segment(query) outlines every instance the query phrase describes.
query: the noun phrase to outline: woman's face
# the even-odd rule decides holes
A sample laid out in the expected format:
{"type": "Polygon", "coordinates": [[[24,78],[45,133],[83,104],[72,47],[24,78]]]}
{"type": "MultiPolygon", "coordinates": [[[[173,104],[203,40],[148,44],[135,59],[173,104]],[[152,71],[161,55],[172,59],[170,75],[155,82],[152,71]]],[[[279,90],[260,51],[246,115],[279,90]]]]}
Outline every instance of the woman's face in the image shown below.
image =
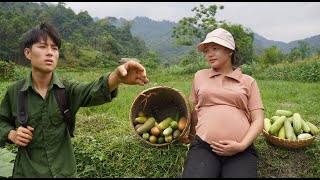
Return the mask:
{"type": "Polygon", "coordinates": [[[32,45],[33,46],[29,49],[30,48],[25,48],[25,50],[24,50],[26,58],[30,60],[31,62],[33,72],[34,71],[42,73],[51,73],[55,68],[57,64],[59,56],[59,51],[58,47],[52,40],[50,36],[48,36],[46,41],[45,42],[43,38],[38,42],[32,45]]]}
{"type": "Polygon", "coordinates": [[[210,43],[205,44],[204,48],[205,57],[207,61],[211,68],[216,69],[227,69],[232,68],[232,65],[231,60],[233,51],[232,50],[218,44],[212,42],[210,43]]]}

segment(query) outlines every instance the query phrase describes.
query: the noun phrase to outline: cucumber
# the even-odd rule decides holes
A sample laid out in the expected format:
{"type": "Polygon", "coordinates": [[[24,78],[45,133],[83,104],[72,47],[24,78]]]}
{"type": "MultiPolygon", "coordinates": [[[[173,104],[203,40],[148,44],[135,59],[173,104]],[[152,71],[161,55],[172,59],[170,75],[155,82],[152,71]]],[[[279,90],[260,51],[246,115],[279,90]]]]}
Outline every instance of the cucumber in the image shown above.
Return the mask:
{"type": "Polygon", "coordinates": [[[279,131],[278,136],[279,138],[286,139],[285,130],[284,126],[282,126],[279,131]]]}
{"type": "Polygon", "coordinates": [[[151,118],[148,118],[146,122],[135,131],[140,135],[144,133],[149,132],[152,128],[152,126],[153,128],[156,121],[154,117],[149,117],[151,118]]]}
{"type": "Polygon", "coordinates": [[[272,116],[270,119],[272,125],[278,118],[279,120],[280,116],[279,116],[272,116]]]}
{"type": "Polygon", "coordinates": [[[147,132],[145,133],[143,133],[142,136],[143,139],[148,140],[150,136],[151,135],[147,132]]]}
{"type": "Polygon", "coordinates": [[[280,129],[283,125],[286,119],[287,119],[286,116],[282,116],[274,122],[271,126],[269,130],[269,133],[272,135],[276,135],[276,134],[280,129]]]}
{"type": "Polygon", "coordinates": [[[312,135],[308,133],[301,133],[303,134],[299,134],[297,138],[299,140],[312,138],[312,135]]]}
{"type": "Polygon", "coordinates": [[[181,131],[177,129],[175,131],[174,129],[173,136],[174,140],[175,139],[179,137],[181,135],[181,131]]]}
{"type": "Polygon", "coordinates": [[[296,113],[294,113],[293,116],[293,121],[292,121],[294,132],[297,136],[298,135],[301,133],[302,123],[300,114],[296,113]]]}
{"type": "Polygon", "coordinates": [[[180,110],[178,110],[174,119],[174,121],[178,122],[180,118],[180,110]]]}
{"type": "Polygon", "coordinates": [[[138,124],[134,126],[135,131],[136,130],[144,124],[138,124]]]}
{"type": "Polygon", "coordinates": [[[174,130],[178,128],[178,122],[174,120],[174,122],[173,120],[170,124],[170,127],[174,130]]]}
{"type": "Polygon", "coordinates": [[[173,120],[171,117],[169,117],[163,120],[163,121],[158,124],[158,128],[162,131],[166,129],[166,128],[170,126],[170,125],[173,120]]]}
{"type": "Polygon", "coordinates": [[[285,134],[287,139],[291,139],[292,141],[292,139],[296,139],[296,136],[294,132],[293,128],[289,119],[288,119],[284,122],[285,134]]]}
{"type": "Polygon", "coordinates": [[[275,115],[278,116],[284,116],[289,117],[293,116],[293,113],[291,111],[285,110],[276,110],[275,115]]]}
{"type": "Polygon", "coordinates": [[[271,126],[271,120],[268,118],[264,118],[264,128],[266,132],[268,132],[271,126]]]}
{"type": "Polygon", "coordinates": [[[157,140],[157,143],[160,144],[164,143],[165,141],[165,137],[163,136],[159,136],[157,140]]]}
{"type": "Polygon", "coordinates": [[[170,126],[168,127],[163,131],[163,135],[165,136],[172,135],[173,131],[173,130],[170,126]]]}
{"type": "Polygon", "coordinates": [[[286,118],[290,121],[291,125],[293,122],[293,117],[288,117],[290,118],[286,118]]]}
{"type": "Polygon", "coordinates": [[[310,128],[310,131],[312,135],[315,135],[319,133],[319,129],[313,124],[310,122],[306,121],[306,122],[310,128]]]}
{"type": "Polygon", "coordinates": [[[141,124],[146,122],[147,121],[147,117],[138,117],[134,119],[136,120],[135,121],[141,124]]]}
{"type": "Polygon", "coordinates": [[[173,136],[171,135],[167,135],[169,136],[165,136],[165,142],[169,143],[172,142],[173,138],[173,136]]]}
{"type": "Polygon", "coordinates": [[[302,122],[302,128],[303,132],[309,133],[310,132],[310,128],[309,125],[305,122],[307,121],[305,121],[302,119],[301,118],[302,122]]]}

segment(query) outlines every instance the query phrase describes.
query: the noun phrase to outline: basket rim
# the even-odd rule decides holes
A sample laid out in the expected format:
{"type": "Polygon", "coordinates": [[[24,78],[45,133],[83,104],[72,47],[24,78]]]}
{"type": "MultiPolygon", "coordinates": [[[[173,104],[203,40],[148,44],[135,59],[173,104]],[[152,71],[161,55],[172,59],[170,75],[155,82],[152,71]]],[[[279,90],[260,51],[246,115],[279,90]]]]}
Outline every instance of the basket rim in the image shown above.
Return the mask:
{"type": "Polygon", "coordinates": [[[174,90],[178,92],[184,96],[185,96],[182,92],[182,91],[173,87],[161,85],[162,86],[156,86],[148,88],[144,90],[140,93],[138,94],[144,94],[144,93],[154,89],[170,89],[174,90]]]}
{"type": "Polygon", "coordinates": [[[291,148],[293,149],[306,147],[310,145],[314,142],[315,138],[314,134],[311,138],[295,140],[287,139],[285,139],[270,135],[264,128],[262,132],[264,136],[264,137],[269,143],[282,147],[287,148],[291,148]]]}
{"type": "Polygon", "coordinates": [[[148,145],[156,147],[164,147],[177,142],[184,137],[188,130],[190,126],[191,120],[191,113],[190,104],[187,98],[184,94],[183,92],[178,89],[172,87],[166,86],[160,85],[162,86],[156,86],[148,88],[139,93],[134,99],[131,105],[129,113],[129,118],[131,129],[132,129],[134,134],[137,136],[140,141],[148,145]],[[142,94],[144,94],[150,91],[154,90],[155,89],[169,89],[174,91],[178,93],[183,99],[186,104],[187,112],[187,114],[185,118],[187,119],[187,124],[185,128],[181,133],[178,138],[174,139],[170,142],[167,142],[159,144],[155,144],[148,141],[142,138],[135,130],[133,121],[134,119],[132,112],[133,106],[140,96],[142,94]]]}
{"type": "Polygon", "coordinates": [[[299,139],[296,140],[286,139],[285,139],[270,135],[268,132],[267,133],[265,129],[263,129],[263,133],[270,138],[276,139],[280,141],[291,142],[304,142],[309,141],[316,138],[315,137],[315,136],[310,137],[312,138],[302,139],[297,140],[299,139]]]}

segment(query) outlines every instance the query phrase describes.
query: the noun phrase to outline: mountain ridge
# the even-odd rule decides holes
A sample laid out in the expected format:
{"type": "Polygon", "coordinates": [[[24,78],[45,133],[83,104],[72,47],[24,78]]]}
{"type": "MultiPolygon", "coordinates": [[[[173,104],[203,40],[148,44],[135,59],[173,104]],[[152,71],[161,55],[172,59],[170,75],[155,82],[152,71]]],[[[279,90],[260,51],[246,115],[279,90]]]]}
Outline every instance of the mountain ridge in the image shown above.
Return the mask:
{"type": "MultiPolygon", "coordinates": [[[[131,22],[133,21],[131,31],[132,35],[139,37],[145,41],[147,46],[152,50],[159,53],[166,58],[178,56],[182,54],[187,52],[191,48],[195,47],[173,46],[174,38],[171,37],[172,29],[177,23],[168,20],[156,21],[144,16],[136,16],[131,22]]],[[[303,41],[307,43],[312,47],[320,47],[320,34],[303,39],[297,40],[292,41],[287,43],[285,42],[270,40],[260,35],[256,32],[254,32],[254,47],[255,53],[259,55],[263,53],[265,48],[269,48],[275,46],[285,54],[289,54],[292,48],[298,47],[299,41],[303,41]]],[[[114,23],[115,26],[120,26],[123,22],[128,20],[121,18],[117,19],[114,23]]]]}

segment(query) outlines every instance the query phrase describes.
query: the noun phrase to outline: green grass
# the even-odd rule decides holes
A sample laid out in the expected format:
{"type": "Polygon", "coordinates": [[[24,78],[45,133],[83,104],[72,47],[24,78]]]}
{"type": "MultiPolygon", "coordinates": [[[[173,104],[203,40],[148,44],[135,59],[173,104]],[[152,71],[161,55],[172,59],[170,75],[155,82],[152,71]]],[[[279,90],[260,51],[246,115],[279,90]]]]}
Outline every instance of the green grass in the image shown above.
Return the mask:
{"type": "MultiPolygon", "coordinates": [[[[148,70],[150,83],[144,87],[123,85],[119,86],[119,95],[112,102],[99,106],[89,107],[80,109],[77,115],[77,122],[75,136],[73,140],[78,169],[79,177],[87,178],[92,177],[117,178],[133,177],[152,178],[160,178],[165,177],[172,178],[176,178],[181,176],[184,161],[187,150],[187,145],[179,142],[162,148],[152,147],[141,142],[130,127],[129,114],[131,106],[136,96],[143,90],[156,86],[167,86],[175,88],[183,92],[187,98],[190,92],[193,75],[171,75],[165,72],[148,70]]],[[[274,146],[266,142],[262,134],[255,140],[255,146],[259,156],[258,169],[258,176],[262,178],[281,177],[298,177],[302,178],[311,177],[320,177],[320,151],[319,134],[317,137],[315,143],[306,148],[294,150],[285,149],[274,146]]],[[[265,117],[271,117],[277,109],[284,109],[299,113],[303,119],[311,122],[320,128],[320,104],[319,100],[320,94],[320,84],[282,81],[277,81],[257,80],[260,89],[265,111],[265,117]]],[[[89,81],[99,77],[105,71],[99,70],[88,70],[79,72],[65,71],[62,70],[58,73],[65,77],[77,79],[80,81],[89,81]]],[[[5,88],[8,84],[4,82],[0,84],[0,95],[1,101],[4,94],[5,88]]]]}

